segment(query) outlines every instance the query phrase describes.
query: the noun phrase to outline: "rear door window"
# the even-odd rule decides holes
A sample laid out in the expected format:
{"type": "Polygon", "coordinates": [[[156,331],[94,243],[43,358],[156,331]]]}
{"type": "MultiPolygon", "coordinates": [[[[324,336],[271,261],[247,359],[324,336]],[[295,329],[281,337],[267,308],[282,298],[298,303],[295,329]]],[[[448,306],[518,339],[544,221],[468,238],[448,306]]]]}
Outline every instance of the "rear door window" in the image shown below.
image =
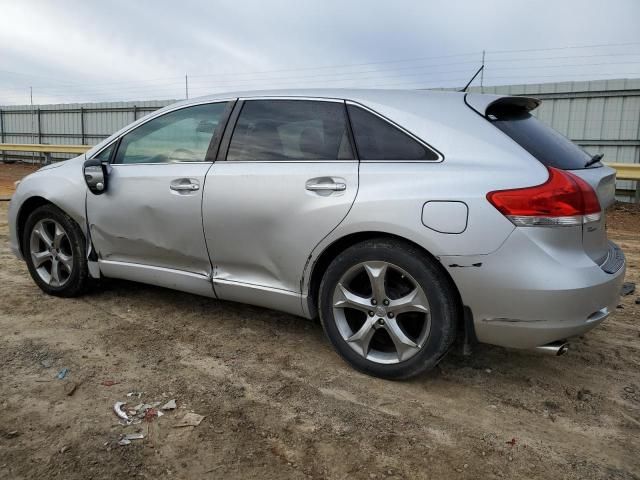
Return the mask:
{"type": "Polygon", "coordinates": [[[239,115],[230,143],[226,159],[230,161],[277,161],[350,160],[354,158],[348,134],[344,104],[339,102],[304,100],[246,100],[239,115]]]}
{"type": "Polygon", "coordinates": [[[583,169],[592,156],[558,132],[540,121],[529,113],[522,113],[491,120],[494,125],[510,137],[534,157],[546,166],[567,170],[583,169]]]}
{"type": "Polygon", "coordinates": [[[360,160],[438,160],[438,155],[433,151],[422,144],[384,119],[357,106],[348,105],[348,110],[358,153],[360,160]]]}

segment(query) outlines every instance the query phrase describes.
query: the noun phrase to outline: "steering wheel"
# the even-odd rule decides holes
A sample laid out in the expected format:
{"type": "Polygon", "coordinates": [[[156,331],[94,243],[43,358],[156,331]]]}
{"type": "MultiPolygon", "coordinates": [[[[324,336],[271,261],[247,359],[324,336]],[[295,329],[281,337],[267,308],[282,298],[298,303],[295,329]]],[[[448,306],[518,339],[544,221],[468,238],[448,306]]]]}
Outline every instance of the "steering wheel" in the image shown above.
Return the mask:
{"type": "Polygon", "coordinates": [[[192,161],[196,160],[196,156],[194,152],[188,149],[184,148],[180,148],[173,151],[168,157],[169,161],[175,161],[179,162],[188,161],[192,161]]]}

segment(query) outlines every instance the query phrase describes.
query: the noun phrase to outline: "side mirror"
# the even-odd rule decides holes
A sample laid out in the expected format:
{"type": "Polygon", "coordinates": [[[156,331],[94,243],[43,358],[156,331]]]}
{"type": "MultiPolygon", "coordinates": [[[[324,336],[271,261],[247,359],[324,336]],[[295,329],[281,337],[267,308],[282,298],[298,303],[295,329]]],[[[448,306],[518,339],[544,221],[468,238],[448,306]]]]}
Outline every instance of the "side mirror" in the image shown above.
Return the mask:
{"type": "Polygon", "coordinates": [[[85,181],[90,191],[98,196],[107,190],[108,178],[107,164],[97,159],[90,159],[85,161],[83,169],[85,181]]]}

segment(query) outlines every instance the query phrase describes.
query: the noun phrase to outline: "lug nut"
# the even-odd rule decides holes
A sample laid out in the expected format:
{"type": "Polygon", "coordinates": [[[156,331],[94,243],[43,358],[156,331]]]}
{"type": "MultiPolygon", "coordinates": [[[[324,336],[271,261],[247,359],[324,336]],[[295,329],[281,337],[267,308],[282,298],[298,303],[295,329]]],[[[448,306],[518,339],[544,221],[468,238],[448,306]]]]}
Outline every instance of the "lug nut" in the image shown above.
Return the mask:
{"type": "Polygon", "coordinates": [[[387,316],[388,316],[389,319],[394,318],[394,316],[393,312],[389,312],[387,316]]]}
{"type": "Polygon", "coordinates": [[[372,317],[374,316],[374,312],[373,311],[369,311],[368,314],[371,318],[372,317]]]}
{"type": "Polygon", "coordinates": [[[382,326],[383,325],[385,325],[385,320],[382,318],[381,317],[378,321],[378,324],[382,326]]]}
{"type": "Polygon", "coordinates": [[[384,305],[387,306],[388,306],[390,302],[389,301],[388,299],[384,299],[383,302],[384,305]]]}
{"type": "Polygon", "coordinates": [[[376,304],[377,306],[377,301],[374,299],[372,299],[371,302],[371,304],[375,306],[376,304]]]}

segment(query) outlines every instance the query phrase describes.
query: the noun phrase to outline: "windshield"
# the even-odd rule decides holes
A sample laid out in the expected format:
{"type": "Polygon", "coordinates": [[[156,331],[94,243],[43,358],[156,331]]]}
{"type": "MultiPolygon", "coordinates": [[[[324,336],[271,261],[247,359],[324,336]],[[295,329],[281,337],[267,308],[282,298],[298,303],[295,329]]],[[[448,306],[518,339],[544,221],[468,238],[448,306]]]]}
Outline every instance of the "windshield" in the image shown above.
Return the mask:
{"type": "Polygon", "coordinates": [[[591,159],[591,155],[555,130],[549,127],[528,113],[492,120],[492,123],[515,141],[543,164],[547,166],[567,170],[583,169],[591,159]]]}

